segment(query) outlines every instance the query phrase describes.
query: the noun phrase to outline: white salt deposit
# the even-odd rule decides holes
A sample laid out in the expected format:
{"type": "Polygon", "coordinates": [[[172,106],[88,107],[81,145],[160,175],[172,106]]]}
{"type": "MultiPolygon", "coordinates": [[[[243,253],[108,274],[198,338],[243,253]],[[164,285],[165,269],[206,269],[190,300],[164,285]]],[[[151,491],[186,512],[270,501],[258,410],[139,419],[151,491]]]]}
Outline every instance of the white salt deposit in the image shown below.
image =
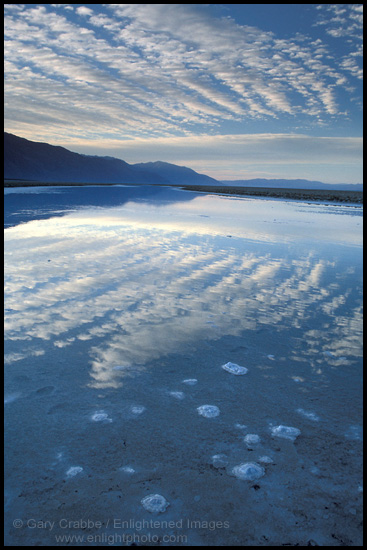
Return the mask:
{"type": "Polygon", "coordinates": [[[221,413],[218,407],[214,405],[203,405],[199,407],[198,406],[197,410],[199,414],[207,418],[212,418],[217,416],[221,413]]]}
{"type": "Polygon", "coordinates": [[[273,463],[273,459],[270,457],[266,455],[259,457],[258,461],[264,463],[269,463],[267,464],[273,463]]]}
{"type": "Polygon", "coordinates": [[[131,474],[135,473],[134,467],[133,469],[131,466],[124,466],[120,468],[120,472],[121,471],[127,474],[131,474]]]}
{"type": "Polygon", "coordinates": [[[259,465],[255,463],[250,462],[248,463],[243,463],[236,466],[232,469],[232,473],[239,479],[252,481],[261,478],[265,473],[264,468],[259,465]]]}
{"type": "Polygon", "coordinates": [[[98,410],[100,411],[96,411],[91,417],[91,420],[97,422],[105,421],[112,422],[112,419],[108,418],[108,414],[104,411],[102,410],[98,410]]]}
{"type": "Polygon", "coordinates": [[[169,505],[168,501],[161,495],[157,494],[151,494],[141,500],[141,502],[144,508],[151,513],[163,513],[169,505]]]}
{"type": "Polygon", "coordinates": [[[183,380],[183,384],[184,383],[188,385],[191,385],[192,386],[197,384],[198,380],[196,379],[187,379],[183,380]]]}
{"type": "Polygon", "coordinates": [[[79,466],[75,466],[69,468],[66,473],[67,477],[73,477],[82,472],[83,470],[83,468],[79,466]]]}
{"type": "Polygon", "coordinates": [[[271,432],[273,436],[279,437],[293,441],[299,436],[301,432],[298,428],[290,427],[282,425],[279,425],[272,428],[271,432]]]}
{"type": "Polygon", "coordinates": [[[222,365],[222,368],[228,372],[235,375],[243,375],[247,373],[248,371],[247,367],[240,366],[236,364],[231,362],[227,362],[226,364],[222,365]]]}
{"type": "Polygon", "coordinates": [[[170,391],[169,394],[170,395],[175,398],[179,400],[183,400],[185,396],[184,392],[178,391],[170,391]]]}
{"type": "Polygon", "coordinates": [[[211,461],[212,465],[216,468],[222,468],[228,465],[228,457],[224,454],[216,454],[211,457],[211,461]]]}
{"type": "Polygon", "coordinates": [[[240,429],[242,430],[247,429],[247,425],[242,424],[240,423],[236,423],[234,426],[235,428],[240,429]]]}
{"type": "Polygon", "coordinates": [[[300,414],[306,418],[313,421],[319,421],[320,419],[320,417],[314,413],[309,411],[305,411],[304,409],[300,408],[295,411],[300,414]]]}
{"type": "Polygon", "coordinates": [[[247,434],[244,438],[244,442],[248,444],[249,445],[256,444],[260,442],[260,437],[256,434],[247,434]]]}
{"type": "Polygon", "coordinates": [[[146,409],[144,406],[140,405],[130,406],[130,412],[134,414],[135,415],[139,415],[143,413],[146,409]]]}

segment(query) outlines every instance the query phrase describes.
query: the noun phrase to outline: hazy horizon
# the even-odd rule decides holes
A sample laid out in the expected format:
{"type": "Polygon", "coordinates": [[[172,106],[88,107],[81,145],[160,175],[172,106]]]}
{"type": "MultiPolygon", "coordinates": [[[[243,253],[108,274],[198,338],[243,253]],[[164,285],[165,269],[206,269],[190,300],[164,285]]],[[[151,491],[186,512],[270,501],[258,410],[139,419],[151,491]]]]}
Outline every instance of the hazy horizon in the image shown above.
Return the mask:
{"type": "Polygon", "coordinates": [[[58,145],[79,153],[120,158],[131,164],[159,160],[185,166],[219,180],[256,179],[305,179],[333,183],[359,183],[363,181],[362,104],[362,71],[363,5],[290,4],[122,4],[50,5],[7,4],[5,11],[5,130],[23,138],[58,145]]]}

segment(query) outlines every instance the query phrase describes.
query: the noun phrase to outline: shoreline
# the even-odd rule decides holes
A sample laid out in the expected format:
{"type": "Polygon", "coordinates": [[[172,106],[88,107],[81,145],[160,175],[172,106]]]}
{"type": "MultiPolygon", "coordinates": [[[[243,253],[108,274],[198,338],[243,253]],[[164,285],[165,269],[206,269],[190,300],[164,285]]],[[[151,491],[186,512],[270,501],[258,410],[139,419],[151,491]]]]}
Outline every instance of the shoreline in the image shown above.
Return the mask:
{"type": "Polygon", "coordinates": [[[224,195],[230,195],[253,196],[269,198],[290,199],[312,201],[354,203],[363,204],[363,191],[333,190],[301,189],[263,187],[259,188],[255,187],[215,186],[209,186],[204,188],[200,186],[183,185],[182,188],[187,190],[200,191],[224,195]]]}
{"type": "MultiPolygon", "coordinates": [[[[332,202],[363,204],[363,191],[358,191],[315,189],[299,189],[285,188],[263,187],[229,186],[218,185],[218,186],[189,185],[181,184],[150,184],[153,185],[168,187],[175,187],[190,191],[224,195],[254,196],[258,197],[301,200],[311,201],[332,202]]],[[[48,182],[39,182],[26,180],[22,181],[18,180],[4,180],[4,188],[31,187],[60,187],[73,186],[77,187],[82,186],[105,186],[128,185],[139,186],[148,184],[124,183],[114,183],[48,182]]]]}

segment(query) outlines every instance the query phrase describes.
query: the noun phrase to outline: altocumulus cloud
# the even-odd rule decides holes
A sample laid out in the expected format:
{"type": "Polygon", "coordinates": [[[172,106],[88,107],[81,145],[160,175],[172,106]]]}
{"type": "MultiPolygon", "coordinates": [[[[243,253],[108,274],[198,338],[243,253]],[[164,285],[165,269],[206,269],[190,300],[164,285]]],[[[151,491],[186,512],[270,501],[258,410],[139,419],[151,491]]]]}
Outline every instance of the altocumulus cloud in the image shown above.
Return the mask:
{"type": "Polygon", "coordinates": [[[312,126],[335,125],[338,120],[348,120],[361,98],[357,84],[361,78],[362,5],[312,5],[314,16],[313,32],[308,35],[295,32],[292,37],[277,34],[253,25],[241,24],[231,17],[217,16],[209,5],[183,4],[98,4],[93,6],[54,4],[44,5],[6,4],[5,29],[5,124],[7,130],[31,139],[81,146],[87,142],[138,140],[236,134],[269,133],[269,128],[277,134],[312,126]],[[330,39],[343,44],[343,50],[332,49],[330,39]]]}

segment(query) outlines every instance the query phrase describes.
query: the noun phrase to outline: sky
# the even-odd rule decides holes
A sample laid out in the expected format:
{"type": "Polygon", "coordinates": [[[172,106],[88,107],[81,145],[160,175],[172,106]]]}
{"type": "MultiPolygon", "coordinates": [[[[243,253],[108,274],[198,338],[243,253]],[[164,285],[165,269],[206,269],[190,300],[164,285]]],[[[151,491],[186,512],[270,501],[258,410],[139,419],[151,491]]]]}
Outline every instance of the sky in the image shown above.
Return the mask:
{"type": "Polygon", "coordinates": [[[115,157],[134,163],[160,160],[186,166],[220,180],[263,178],[302,178],[330,183],[362,183],[362,30],[363,4],[6,4],[5,9],[5,45],[4,130],[25,138],[62,146],[79,153],[115,157]]]}

